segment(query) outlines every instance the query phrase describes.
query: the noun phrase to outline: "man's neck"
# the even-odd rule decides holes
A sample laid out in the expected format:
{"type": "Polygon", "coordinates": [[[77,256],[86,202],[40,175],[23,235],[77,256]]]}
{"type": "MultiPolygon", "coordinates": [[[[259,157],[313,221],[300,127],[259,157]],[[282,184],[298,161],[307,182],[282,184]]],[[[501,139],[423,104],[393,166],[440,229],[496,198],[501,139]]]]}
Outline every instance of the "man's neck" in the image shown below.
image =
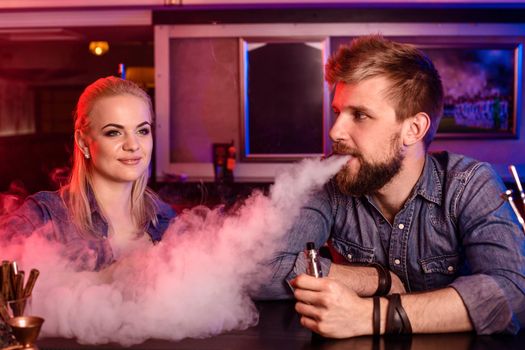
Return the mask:
{"type": "Polygon", "coordinates": [[[425,164],[425,151],[416,155],[408,155],[403,162],[403,165],[400,171],[393,179],[377,192],[372,195],[373,200],[379,207],[384,217],[392,224],[397,213],[401,210],[421,175],[425,164]]]}

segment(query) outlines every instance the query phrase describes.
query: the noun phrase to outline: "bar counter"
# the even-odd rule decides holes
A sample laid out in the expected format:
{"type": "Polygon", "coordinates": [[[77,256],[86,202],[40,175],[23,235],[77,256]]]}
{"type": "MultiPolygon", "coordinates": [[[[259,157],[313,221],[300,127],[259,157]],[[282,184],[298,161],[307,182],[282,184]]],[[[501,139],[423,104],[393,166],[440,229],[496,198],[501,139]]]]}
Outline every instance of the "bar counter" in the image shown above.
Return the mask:
{"type": "MultiPolygon", "coordinates": [[[[235,331],[204,339],[186,339],[176,342],[153,339],[125,349],[146,349],[151,350],[160,349],[212,349],[216,350],[235,349],[245,349],[249,350],[270,349],[286,350],[293,349],[319,349],[340,350],[344,349],[373,350],[456,350],[491,349],[520,350],[525,348],[525,330],[514,336],[508,335],[480,336],[470,333],[424,335],[414,335],[410,337],[383,337],[375,343],[372,337],[360,337],[341,340],[325,339],[316,335],[301,326],[292,301],[266,301],[256,303],[260,313],[259,325],[242,331],[235,331]]],[[[78,344],[75,340],[58,338],[43,338],[38,340],[37,344],[40,350],[107,349],[118,349],[123,347],[116,344],[110,344],[95,346],[89,346],[78,344]]]]}

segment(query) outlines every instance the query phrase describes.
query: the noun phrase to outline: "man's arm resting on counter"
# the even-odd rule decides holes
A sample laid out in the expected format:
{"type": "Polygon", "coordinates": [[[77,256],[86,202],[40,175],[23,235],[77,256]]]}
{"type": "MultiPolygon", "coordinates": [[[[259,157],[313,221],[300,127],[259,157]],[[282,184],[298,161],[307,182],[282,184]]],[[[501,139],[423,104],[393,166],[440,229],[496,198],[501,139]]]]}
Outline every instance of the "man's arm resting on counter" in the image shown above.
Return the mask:
{"type": "MultiPolygon", "coordinates": [[[[361,297],[373,296],[378,287],[379,278],[377,269],[369,266],[347,265],[336,264],[332,263],[329,270],[328,277],[338,280],[356,292],[361,297]]],[[[387,270],[390,274],[392,282],[390,292],[389,294],[396,293],[405,293],[405,288],[398,276],[388,270],[387,270]]]]}
{"type": "MultiPolygon", "coordinates": [[[[297,300],[296,309],[301,315],[301,321],[302,325],[326,337],[343,338],[373,334],[372,322],[373,306],[372,298],[361,298],[354,291],[337,281],[330,278],[318,279],[305,275],[300,275],[292,283],[295,288],[294,294],[297,300]]],[[[439,333],[468,331],[473,329],[467,310],[460,296],[453,288],[448,287],[434,291],[401,295],[401,301],[411,323],[413,333],[439,333]]],[[[389,301],[383,296],[380,301],[381,307],[381,333],[384,334],[386,327],[386,315],[389,301]]]]}
{"type": "MultiPolygon", "coordinates": [[[[401,295],[401,301],[409,319],[414,333],[438,333],[461,332],[469,331],[473,330],[473,326],[469,317],[467,309],[461,297],[455,289],[450,287],[446,287],[434,291],[401,295]]],[[[382,328],[384,331],[384,320],[382,316],[382,328]]],[[[386,305],[384,310],[386,312],[386,305]]],[[[386,313],[384,315],[386,320],[386,313]]]]}

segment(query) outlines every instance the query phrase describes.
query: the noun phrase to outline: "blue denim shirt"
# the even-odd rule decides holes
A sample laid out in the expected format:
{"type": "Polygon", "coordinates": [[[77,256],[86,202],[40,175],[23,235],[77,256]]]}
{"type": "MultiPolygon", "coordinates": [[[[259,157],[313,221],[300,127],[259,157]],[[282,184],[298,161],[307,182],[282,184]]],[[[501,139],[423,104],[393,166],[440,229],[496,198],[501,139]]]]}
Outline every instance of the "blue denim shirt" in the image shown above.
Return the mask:
{"type": "MultiPolygon", "coordinates": [[[[427,156],[422,174],[402,209],[395,217],[392,225],[385,219],[371,197],[353,197],[342,194],[333,180],[304,207],[297,222],[285,238],[284,248],[271,263],[274,273],[273,281],[264,287],[257,296],[263,298],[284,298],[292,296],[284,282],[305,271],[296,256],[304,249],[306,241],[314,241],[318,247],[328,241],[348,262],[378,262],[387,267],[400,278],[408,292],[424,291],[450,286],[457,290],[467,308],[475,330],[481,334],[500,332],[516,333],[525,320],[525,281],[524,236],[510,207],[500,196],[505,188],[489,164],[478,162],[462,156],[444,152],[427,156]]],[[[330,260],[322,260],[322,267],[326,274],[330,267],[330,260]]]]}
{"type": "MultiPolygon", "coordinates": [[[[29,236],[35,231],[50,240],[59,242],[63,247],[62,252],[71,262],[77,270],[100,270],[110,265],[115,260],[108,238],[108,224],[100,214],[100,210],[93,196],[89,198],[92,210],[92,219],[97,237],[87,238],[81,235],[78,229],[70,219],[69,212],[59,192],[50,192],[44,191],[28,197],[16,211],[0,218],[0,241],[6,245],[10,240],[29,236]]],[[[169,205],[160,200],[156,202],[158,225],[154,226],[151,221],[146,229],[153,243],[160,241],[175,213],[169,205]]]]}

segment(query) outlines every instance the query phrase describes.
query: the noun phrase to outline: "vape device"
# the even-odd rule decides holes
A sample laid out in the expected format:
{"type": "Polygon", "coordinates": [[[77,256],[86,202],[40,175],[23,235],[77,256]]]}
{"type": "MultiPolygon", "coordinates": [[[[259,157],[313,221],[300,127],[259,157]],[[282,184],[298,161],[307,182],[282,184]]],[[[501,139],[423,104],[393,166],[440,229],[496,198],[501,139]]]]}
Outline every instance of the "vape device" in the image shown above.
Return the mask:
{"type": "Polygon", "coordinates": [[[308,263],[307,270],[307,274],[314,277],[318,278],[323,277],[322,271],[319,259],[317,249],[316,251],[314,242],[308,242],[306,245],[306,255],[308,263]]]}

